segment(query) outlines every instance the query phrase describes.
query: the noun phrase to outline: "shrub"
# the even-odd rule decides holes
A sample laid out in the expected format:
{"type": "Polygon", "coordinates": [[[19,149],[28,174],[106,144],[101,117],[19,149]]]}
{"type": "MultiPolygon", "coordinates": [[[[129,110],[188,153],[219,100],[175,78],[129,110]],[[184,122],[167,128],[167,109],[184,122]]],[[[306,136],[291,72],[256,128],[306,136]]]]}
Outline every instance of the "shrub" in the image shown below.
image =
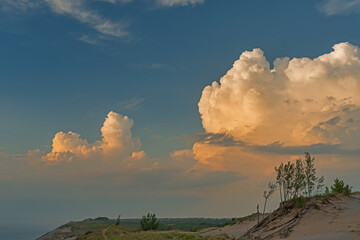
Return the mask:
{"type": "Polygon", "coordinates": [[[157,215],[148,213],[145,217],[145,214],[140,221],[140,225],[142,230],[144,231],[153,230],[157,230],[159,228],[160,224],[160,223],[156,217],[156,216],[157,215]]]}
{"type": "Polygon", "coordinates": [[[344,181],[343,180],[339,180],[337,177],[334,181],[334,183],[331,187],[332,193],[344,193],[346,195],[350,195],[352,190],[352,187],[348,186],[350,185],[345,185],[344,181]]]}

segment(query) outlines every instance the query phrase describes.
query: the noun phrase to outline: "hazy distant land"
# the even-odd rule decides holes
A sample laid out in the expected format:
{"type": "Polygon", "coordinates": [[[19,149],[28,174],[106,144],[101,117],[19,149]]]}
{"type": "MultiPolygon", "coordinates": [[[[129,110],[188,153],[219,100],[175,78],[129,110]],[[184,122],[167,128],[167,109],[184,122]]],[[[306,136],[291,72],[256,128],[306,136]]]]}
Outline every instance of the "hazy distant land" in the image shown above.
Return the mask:
{"type": "Polygon", "coordinates": [[[333,240],[342,239],[353,240],[360,239],[360,193],[354,193],[349,196],[342,194],[312,197],[301,202],[290,201],[277,209],[270,214],[265,214],[264,219],[260,214],[260,224],[257,226],[257,214],[235,219],[187,218],[167,218],[160,219],[161,225],[160,230],[156,231],[139,231],[139,219],[122,219],[120,226],[115,226],[115,220],[106,218],[88,219],[78,222],[70,222],[52,231],[37,239],[42,240],[50,239],[55,240],[73,240],[77,239],[82,240],[99,239],[110,240],[133,239],[225,239],[244,239],[248,240],[257,239],[262,239],[275,240],[280,239],[303,240],[333,240]]]}

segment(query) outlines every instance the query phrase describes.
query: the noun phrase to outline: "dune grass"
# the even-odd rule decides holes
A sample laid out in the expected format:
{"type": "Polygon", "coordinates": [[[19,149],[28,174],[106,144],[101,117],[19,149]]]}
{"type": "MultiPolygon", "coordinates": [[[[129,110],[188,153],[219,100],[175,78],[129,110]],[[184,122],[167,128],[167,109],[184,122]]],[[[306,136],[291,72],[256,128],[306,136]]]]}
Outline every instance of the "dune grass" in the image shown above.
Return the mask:
{"type": "Polygon", "coordinates": [[[223,233],[215,236],[202,237],[199,233],[184,232],[176,231],[137,231],[129,230],[123,227],[119,226],[111,226],[106,228],[89,233],[77,238],[77,240],[106,240],[106,238],[109,240],[168,240],[172,239],[177,240],[226,240],[232,239],[229,236],[223,233]],[[105,239],[104,234],[106,237],[105,239]]]}

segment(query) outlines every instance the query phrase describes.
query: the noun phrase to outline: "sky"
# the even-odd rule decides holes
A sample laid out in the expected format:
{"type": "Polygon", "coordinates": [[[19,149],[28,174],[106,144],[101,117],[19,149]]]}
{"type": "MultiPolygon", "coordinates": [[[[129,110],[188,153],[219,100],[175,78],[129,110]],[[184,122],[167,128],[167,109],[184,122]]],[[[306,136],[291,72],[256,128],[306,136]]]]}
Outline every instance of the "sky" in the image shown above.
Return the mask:
{"type": "MultiPolygon", "coordinates": [[[[81,0],[0,0],[0,213],[0,231],[20,224],[29,228],[39,226],[49,230],[68,221],[101,216],[138,218],[151,211],[162,217],[235,217],[254,212],[269,181],[274,181],[274,165],[303,157],[305,150],[315,156],[318,173],[325,176],[327,186],[338,176],[358,190],[360,163],[360,35],[355,26],[360,20],[360,0],[287,1],[283,0],[81,0]]],[[[270,201],[270,210],[279,204],[275,195],[270,201]]]]}

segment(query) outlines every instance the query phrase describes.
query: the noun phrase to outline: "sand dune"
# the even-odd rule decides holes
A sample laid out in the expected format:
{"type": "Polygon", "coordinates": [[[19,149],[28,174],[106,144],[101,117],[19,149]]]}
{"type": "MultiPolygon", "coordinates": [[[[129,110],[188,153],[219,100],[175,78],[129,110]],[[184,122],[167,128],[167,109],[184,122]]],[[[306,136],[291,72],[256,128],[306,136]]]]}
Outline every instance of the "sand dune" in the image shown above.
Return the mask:
{"type": "Polygon", "coordinates": [[[297,208],[290,204],[275,211],[264,219],[260,224],[260,226],[256,226],[256,217],[253,217],[236,224],[219,229],[214,230],[203,233],[203,236],[215,235],[222,232],[228,234],[230,237],[250,239],[278,240],[278,239],[301,240],[356,240],[360,239],[360,194],[354,194],[350,196],[339,195],[326,198],[312,199],[307,202],[303,208],[297,208]]]}

